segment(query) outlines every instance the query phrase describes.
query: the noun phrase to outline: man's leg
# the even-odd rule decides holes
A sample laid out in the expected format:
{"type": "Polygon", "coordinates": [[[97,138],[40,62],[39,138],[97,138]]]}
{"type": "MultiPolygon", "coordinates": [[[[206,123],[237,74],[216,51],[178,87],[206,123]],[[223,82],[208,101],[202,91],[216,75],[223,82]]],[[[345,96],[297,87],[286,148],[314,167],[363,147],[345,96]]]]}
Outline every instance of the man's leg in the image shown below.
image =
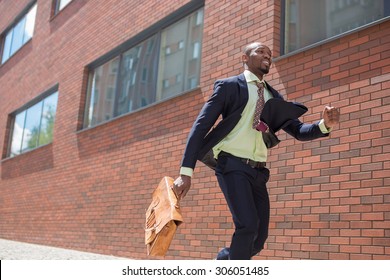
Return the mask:
{"type": "Polygon", "coordinates": [[[266,187],[266,183],[269,178],[269,169],[261,169],[256,179],[256,186],[254,189],[253,193],[259,219],[259,224],[256,238],[254,242],[254,246],[253,250],[252,255],[253,256],[260,252],[264,247],[265,242],[268,236],[269,223],[270,217],[270,205],[268,192],[266,187]]]}
{"type": "MultiPolygon", "coordinates": [[[[216,170],[216,174],[221,188],[224,194],[230,210],[232,214],[235,227],[235,231],[233,235],[230,250],[230,259],[250,259],[253,254],[255,238],[260,236],[259,231],[260,222],[258,214],[259,210],[257,206],[258,202],[255,201],[254,196],[258,191],[254,191],[255,186],[258,176],[263,176],[258,174],[258,170],[253,169],[240,161],[233,158],[222,157],[219,161],[219,165],[216,170]]],[[[264,190],[259,193],[264,193],[264,190]]]]}

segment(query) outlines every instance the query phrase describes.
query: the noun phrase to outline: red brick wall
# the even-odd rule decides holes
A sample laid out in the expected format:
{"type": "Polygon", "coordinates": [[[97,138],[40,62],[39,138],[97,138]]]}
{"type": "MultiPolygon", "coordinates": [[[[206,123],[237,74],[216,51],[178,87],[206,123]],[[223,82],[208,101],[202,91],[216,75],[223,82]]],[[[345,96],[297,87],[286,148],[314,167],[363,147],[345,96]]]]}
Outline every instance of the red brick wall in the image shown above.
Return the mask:
{"type": "MultiPolygon", "coordinates": [[[[242,71],[240,49],[248,42],[260,40],[270,45],[277,58],[280,44],[280,5],[270,1],[236,1],[232,4],[213,0],[205,1],[205,20],[200,88],[184,95],[90,129],[79,131],[85,96],[87,65],[188,2],[170,0],[159,6],[153,6],[151,1],[135,7],[122,0],[99,1],[75,0],[56,16],[52,17],[51,1],[38,0],[37,23],[33,39],[0,68],[0,136],[2,151],[6,148],[8,115],[54,85],[59,83],[59,97],[53,144],[11,159],[2,160],[0,166],[0,238],[11,239],[133,258],[146,258],[143,227],[145,211],[150,202],[152,192],[163,175],[177,176],[182,153],[190,127],[204,101],[211,93],[214,79],[237,74],[242,71]]],[[[389,138],[390,22],[385,22],[289,57],[277,59],[267,80],[290,100],[302,102],[310,109],[302,120],[309,122],[319,120],[324,106],[330,104],[340,108],[342,115],[341,122],[329,138],[302,143],[280,132],[281,144],[270,152],[269,163],[271,174],[269,189],[271,204],[271,229],[266,248],[258,258],[279,259],[389,259],[390,215],[389,160],[389,138]]],[[[229,244],[232,228],[231,218],[212,172],[199,163],[196,169],[192,189],[181,204],[185,222],[178,230],[168,255],[167,259],[212,259],[219,248],[229,244]]],[[[0,16],[0,33],[29,2],[4,0],[0,2],[0,13],[7,16],[0,16]]]]}
{"type": "Polygon", "coordinates": [[[319,119],[324,106],[330,104],[339,107],[342,115],[340,125],[332,133],[329,139],[302,143],[289,139],[281,143],[278,149],[271,151],[271,183],[269,184],[272,207],[272,236],[264,256],[275,258],[358,259],[390,259],[389,184],[389,138],[390,97],[389,93],[390,81],[390,22],[385,22],[288,58],[279,60],[274,64],[273,85],[281,91],[287,93],[288,98],[304,103],[310,109],[303,119],[307,123],[319,119]]]}

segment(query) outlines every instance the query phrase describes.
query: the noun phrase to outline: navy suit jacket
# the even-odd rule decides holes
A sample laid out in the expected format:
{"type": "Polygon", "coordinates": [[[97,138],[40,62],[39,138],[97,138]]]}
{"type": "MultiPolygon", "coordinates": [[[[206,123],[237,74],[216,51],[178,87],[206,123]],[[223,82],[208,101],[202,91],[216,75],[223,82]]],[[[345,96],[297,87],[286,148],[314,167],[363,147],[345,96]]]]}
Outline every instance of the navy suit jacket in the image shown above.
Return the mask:
{"type": "MultiPolygon", "coordinates": [[[[204,105],[193,125],[188,138],[181,165],[183,167],[195,168],[196,160],[202,160],[208,152],[232,130],[237,124],[248,101],[249,95],[247,84],[244,74],[219,80],[214,83],[214,90],[212,95],[204,105]],[[214,126],[220,115],[222,115],[222,119],[214,128],[214,126]]],[[[282,129],[295,138],[302,141],[306,141],[329,135],[322,133],[317,123],[315,124],[304,124],[297,119],[293,119],[282,129]]],[[[267,83],[267,88],[274,98],[284,99],[281,95],[267,83]]],[[[283,112],[278,113],[283,115],[283,112]]]]}

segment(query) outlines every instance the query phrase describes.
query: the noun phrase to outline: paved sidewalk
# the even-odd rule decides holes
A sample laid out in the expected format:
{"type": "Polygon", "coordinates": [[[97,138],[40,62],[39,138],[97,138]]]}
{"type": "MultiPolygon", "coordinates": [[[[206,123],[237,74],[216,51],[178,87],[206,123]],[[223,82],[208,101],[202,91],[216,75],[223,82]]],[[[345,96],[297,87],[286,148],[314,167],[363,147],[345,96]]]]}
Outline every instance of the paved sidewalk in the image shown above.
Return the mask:
{"type": "Polygon", "coordinates": [[[96,254],[91,253],[46,246],[26,243],[2,239],[0,239],[0,260],[120,260],[120,259],[124,260],[124,258],[115,257],[115,256],[96,254]]]}

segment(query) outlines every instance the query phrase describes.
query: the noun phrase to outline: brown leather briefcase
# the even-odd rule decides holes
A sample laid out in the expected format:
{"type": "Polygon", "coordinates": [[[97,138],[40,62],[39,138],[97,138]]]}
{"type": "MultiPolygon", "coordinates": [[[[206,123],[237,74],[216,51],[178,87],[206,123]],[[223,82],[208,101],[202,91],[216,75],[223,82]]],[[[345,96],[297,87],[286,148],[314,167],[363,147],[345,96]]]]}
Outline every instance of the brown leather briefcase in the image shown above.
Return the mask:
{"type": "Polygon", "coordinates": [[[170,177],[164,177],[160,182],[158,186],[153,193],[152,198],[152,202],[147,210],[146,215],[145,238],[145,243],[147,247],[147,254],[153,256],[165,256],[173,238],[178,226],[183,222],[178,199],[172,188],[174,179],[170,177]]]}

